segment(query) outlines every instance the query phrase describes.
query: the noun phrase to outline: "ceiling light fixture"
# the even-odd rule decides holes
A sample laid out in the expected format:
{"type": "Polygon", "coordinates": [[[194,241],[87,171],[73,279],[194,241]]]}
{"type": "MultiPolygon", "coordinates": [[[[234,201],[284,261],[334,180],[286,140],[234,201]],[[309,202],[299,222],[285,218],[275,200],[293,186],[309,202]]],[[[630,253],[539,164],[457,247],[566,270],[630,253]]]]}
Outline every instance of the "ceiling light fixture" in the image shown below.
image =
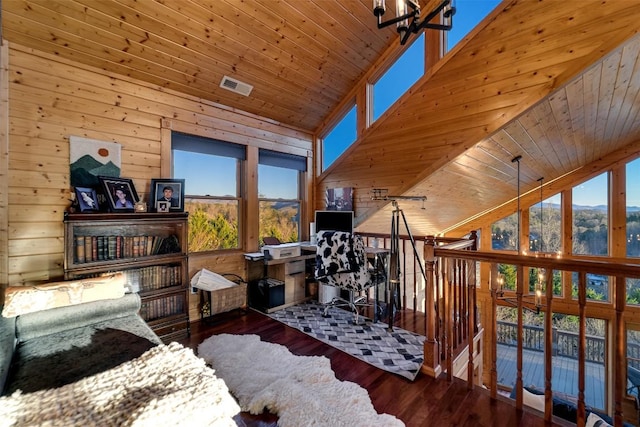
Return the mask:
{"type": "Polygon", "coordinates": [[[421,7],[417,0],[396,0],[396,16],[384,22],[382,21],[382,17],[386,11],[385,0],[373,0],[373,13],[377,18],[377,24],[379,29],[386,27],[393,24],[397,24],[397,31],[400,36],[400,44],[404,45],[412,33],[416,34],[425,29],[433,29],[447,31],[452,28],[452,18],[456,10],[452,0],[443,0],[423,19],[421,19],[421,7]],[[431,23],[430,21],[440,14],[442,12],[442,23],[431,23]]]}

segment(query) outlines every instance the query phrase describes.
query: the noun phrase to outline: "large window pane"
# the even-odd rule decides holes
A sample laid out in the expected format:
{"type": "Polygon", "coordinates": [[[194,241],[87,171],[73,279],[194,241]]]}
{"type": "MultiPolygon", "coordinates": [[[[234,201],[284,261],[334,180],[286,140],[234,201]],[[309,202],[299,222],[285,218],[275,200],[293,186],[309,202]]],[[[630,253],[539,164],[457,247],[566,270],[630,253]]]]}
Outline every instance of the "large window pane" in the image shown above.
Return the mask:
{"type": "Polygon", "coordinates": [[[245,154],[245,148],[235,144],[189,135],[174,133],[172,137],[172,159],[173,177],[185,178],[185,211],[189,211],[189,252],[199,252],[226,249],[236,249],[240,247],[239,223],[241,200],[240,185],[239,181],[241,162],[245,154]]]}
{"type": "Polygon", "coordinates": [[[626,347],[627,357],[627,394],[634,396],[636,400],[640,398],[640,325],[627,323],[627,343],[626,347]]]}
{"type": "MultiPolygon", "coordinates": [[[[552,363],[553,370],[552,385],[554,396],[568,400],[576,400],[578,393],[578,379],[579,318],[554,312],[552,321],[554,330],[552,346],[553,350],[552,363]]],[[[605,368],[606,338],[606,321],[600,319],[586,318],[586,375],[585,404],[600,410],[605,408],[606,373],[605,368]]],[[[545,313],[536,314],[525,310],[523,322],[523,357],[526,362],[523,366],[522,378],[524,386],[539,392],[544,390],[545,383],[544,372],[544,319],[545,313]]],[[[500,307],[497,316],[497,367],[499,384],[509,388],[514,388],[517,374],[516,366],[517,356],[517,325],[516,310],[512,308],[500,307]]]]}
{"type": "Polygon", "coordinates": [[[626,278],[626,303],[634,305],[640,305],[640,279],[630,278],[626,278]]]}
{"type": "Polygon", "coordinates": [[[531,252],[558,253],[561,249],[561,198],[560,193],[550,197],[545,200],[530,207],[529,212],[530,223],[529,234],[529,247],[531,252]]]}
{"type": "Polygon", "coordinates": [[[301,193],[300,184],[301,178],[300,174],[306,169],[306,158],[264,150],[260,150],[258,173],[259,207],[259,236],[261,245],[263,237],[276,237],[282,242],[299,242],[300,229],[301,193]]]}
{"type": "MultiPolygon", "coordinates": [[[[605,275],[586,273],[586,296],[588,300],[608,302],[610,300],[609,295],[609,277],[605,275]]],[[[572,274],[572,297],[576,300],[578,297],[579,278],[578,273],[574,272],[572,274]]]]}
{"type": "Polygon", "coordinates": [[[375,121],[419,79],[424,73],[424,53],[425,49],[424,44],[425,37],[422,33],[414,42],[373,86],[373,120],[375,121]]]}
{"type": "Polygon", "coordinates": [[[580,255],[608,255],[608,174],[604,173],[573,188],[572,193],[573,204],[572,208],[573,224],[573,253],[580,255]]]}
{"type": "Polygon", "coordinates": [[[323,138],[322,145],[323,152],[322,159],[322,171],[326,170],[346,149],[354,143],[357,137],[356,122],[356,106],[354,105],[331,131],[323,138]]]}
{"type": "Polygon", "coordinates": [[[626,252],[628,257],[640,257],[640,185],[637,184],[640,182],[640,158],[626,164],[626,186],[625,190],[626,198],[626,224],[627,248],[626,252]]]}
{"type": "Polygon", "coordinates": [[[455,0],[456,12],[453,18],[453,28],[447,34],[447,51],[451,50],[461,39],[465,36],[500,3],[501,0],[455,0]]]}
{"type": "Polygon", "coordinates": [[[173,150],[173,175],[178,178],[185,178],[185,194],[201,196],[238,197],[238,173],[239,163],[237,159],[229,157],[207,154],[190,152],[179,150],[173,150]]]}
{"type": "Polygon", "coordinates": [[[300,208],[298,179],[299,171],[296,170],[263,165],[259,165],[258,175],[259,189],[259,236],[261,243],[263,237],[276,237],[282,242],[295,242],[299,241],[300,219],[300,208]]]}
{"type": "Polygon", "coordinates": [[[516,213],[495,222],[491,225],[492,233],[492,250],[517,250],[518,232],[518,218],[516,213]]]}
{"type": "Polygon", "coordinates": [[[209,251],[223,249],[234,249],[239,247],[238,216],[238,202],[235,200],[230,200],[198,198],[187,197],[185,200],[185,208],[190,212],[189,219],[189,252],[196,252],[209,251]]]}

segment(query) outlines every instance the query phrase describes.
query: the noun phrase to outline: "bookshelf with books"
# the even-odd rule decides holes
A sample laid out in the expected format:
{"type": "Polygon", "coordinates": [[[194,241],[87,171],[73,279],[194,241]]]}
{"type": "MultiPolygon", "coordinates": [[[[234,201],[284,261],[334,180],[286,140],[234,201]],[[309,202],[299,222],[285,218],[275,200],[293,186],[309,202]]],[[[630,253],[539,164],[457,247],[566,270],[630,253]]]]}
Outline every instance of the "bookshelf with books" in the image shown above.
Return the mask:
{"type": "Polygon", "coordinates": [[[166,213],[66,213],[64,218],[65,238],[65,255],[64,262],[65,278],[69,280],[97,276],[118,271],[125,273],[129,291],[139,293],[142,301],[140,314],[165,343],[189,334],[188,302],[188,281],[187,227],[188,213],[166,213]]]}

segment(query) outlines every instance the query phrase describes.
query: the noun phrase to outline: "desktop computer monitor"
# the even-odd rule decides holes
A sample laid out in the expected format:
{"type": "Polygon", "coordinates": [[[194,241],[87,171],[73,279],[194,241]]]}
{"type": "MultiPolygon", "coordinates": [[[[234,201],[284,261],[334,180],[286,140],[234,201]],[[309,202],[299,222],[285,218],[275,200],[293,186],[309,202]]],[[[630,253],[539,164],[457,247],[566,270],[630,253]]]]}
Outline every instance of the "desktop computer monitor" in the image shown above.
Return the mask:
{"type": "Polygon", "coordinates": [[[324,211],[315,211],[315,228],[316,232],[325,231],[339,231],[353,233],[353,227],[354,211],[344,211],[326,210],[324,211]]]}

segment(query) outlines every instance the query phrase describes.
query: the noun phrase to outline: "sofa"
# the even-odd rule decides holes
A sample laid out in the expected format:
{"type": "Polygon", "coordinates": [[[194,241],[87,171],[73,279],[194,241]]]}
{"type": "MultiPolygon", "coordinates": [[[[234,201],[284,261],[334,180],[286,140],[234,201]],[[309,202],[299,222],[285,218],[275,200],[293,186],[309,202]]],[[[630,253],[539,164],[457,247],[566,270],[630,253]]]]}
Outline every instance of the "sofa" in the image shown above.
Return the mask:
{"type": "Polygon", "coordinates": [[[29,392],[59,387],[76,381],[84,377],[104,371],[141,355],[146,351],[162,342],[138,314],[141,303],[138,294],[127,294],[115,299],[106,299],[27,313],[12,317],[0,316],[0,388],[3,395],[10,394],[18,390],[29,392]]]}
{"type": "Polygon", "coordinates": [[[234,418],[241,411],[224,382],[190,349],[175,342],[165,345],[138,314],[142,299],[135,293],[125,294],[123,277],[115,276],[72,282],[59,282],[45,286],[6,290],[3,310],[0,319],[0,426],[60,425],[84,427],[88,425],[187,426],[236,426],[234,418]]]}

